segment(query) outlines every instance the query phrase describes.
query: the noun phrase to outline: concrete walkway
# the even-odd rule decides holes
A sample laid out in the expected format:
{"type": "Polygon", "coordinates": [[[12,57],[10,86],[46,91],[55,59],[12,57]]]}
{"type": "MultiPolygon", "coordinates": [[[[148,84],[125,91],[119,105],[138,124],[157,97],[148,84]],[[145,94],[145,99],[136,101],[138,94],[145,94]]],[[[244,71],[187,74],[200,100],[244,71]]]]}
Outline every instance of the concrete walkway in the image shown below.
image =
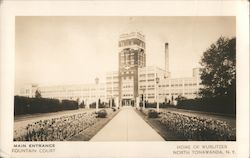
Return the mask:
{"type": "Polygon", "coordinates": [[[136,113],[132,107],[123,107],[121,111],[104,127],[89,141],[164,141],[164,139],[151,127],[136,113]]]}

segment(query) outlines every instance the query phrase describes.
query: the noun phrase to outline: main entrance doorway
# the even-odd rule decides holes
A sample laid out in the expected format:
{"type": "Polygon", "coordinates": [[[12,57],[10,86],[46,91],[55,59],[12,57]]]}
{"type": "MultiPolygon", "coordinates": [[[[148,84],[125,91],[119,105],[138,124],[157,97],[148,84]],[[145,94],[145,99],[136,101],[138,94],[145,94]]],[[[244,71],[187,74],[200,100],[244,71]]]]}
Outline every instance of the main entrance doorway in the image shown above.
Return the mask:
{"type": "Polygon", "coordinates": [[[134,100],[130,99],[122,99],[122,106],[134,106],[134,100]]]}

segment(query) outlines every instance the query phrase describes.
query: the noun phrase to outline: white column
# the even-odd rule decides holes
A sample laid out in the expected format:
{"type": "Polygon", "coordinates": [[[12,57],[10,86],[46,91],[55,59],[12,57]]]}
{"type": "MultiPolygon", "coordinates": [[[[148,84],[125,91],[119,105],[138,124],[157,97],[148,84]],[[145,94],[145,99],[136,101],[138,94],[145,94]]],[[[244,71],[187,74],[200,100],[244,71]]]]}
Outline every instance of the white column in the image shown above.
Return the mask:
{"type": "Polygon", "coordinates": [[[98,89],[98,85],[97,83],[96,90],[96,112],[98,112],[98,104],[99,100],[98,89]]]}
{"type": "Polygon", "coordinates": [[[98,98],[97,96],[96,103],[96,113],[98,110],[98,98]]]}
{"type": "Polygon", "coordinates": [[[156,84],[157,90],[157,96],[156,94],[157,98],[157,111],[159,114],[159,94],[158,90],[159,92],[158,88],[158,84],[156,84]]]}
{"type": "Polygon", "coordinates": [[[159,112],[159,85],[158,87],[159,83],[159,77],[158,76],[154,79],[156,80],[155,84],[156,82],[156,88],[155,86],[156,90],[157,104],[157,108],[156,106],[158,114],[159,112]]]}
{"type": "Polygon", "coordinates": [[[85,108],[88,109],[89,109],[89,104],[87,98],[85,104],[86,105],[85,108]]]}
{"type": "Polygon", "coordinates": [[[115,99],[115,104],[117,108],[120,106],[119,99],[117,96],[115,99]]]}
{"type": "Polygon", "coordinates": [[[139,108],[139,97],[140,96],[136,97],[136,106],[138,110],[139,108]]]}

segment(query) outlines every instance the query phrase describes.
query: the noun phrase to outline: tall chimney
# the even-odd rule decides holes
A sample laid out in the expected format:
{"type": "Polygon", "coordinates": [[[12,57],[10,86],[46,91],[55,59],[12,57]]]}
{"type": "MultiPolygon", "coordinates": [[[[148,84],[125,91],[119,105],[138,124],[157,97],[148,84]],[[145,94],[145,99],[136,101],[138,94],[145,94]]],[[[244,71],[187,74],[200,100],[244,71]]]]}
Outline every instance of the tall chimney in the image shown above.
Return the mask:
{"type": "Polygon", "coordinates": [[[169,71],[169,52],[168,43],[165,43],[165,70],[167,74],[169,71]]]}

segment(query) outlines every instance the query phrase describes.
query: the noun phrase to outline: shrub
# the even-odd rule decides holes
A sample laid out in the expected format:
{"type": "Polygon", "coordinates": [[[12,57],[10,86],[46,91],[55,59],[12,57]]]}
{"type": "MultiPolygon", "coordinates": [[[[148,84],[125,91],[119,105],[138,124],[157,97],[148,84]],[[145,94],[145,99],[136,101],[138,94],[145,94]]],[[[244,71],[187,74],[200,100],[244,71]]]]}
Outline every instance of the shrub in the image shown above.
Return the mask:
{"type": "Polygon", "coordinates": [[[157,118],[158,116],[158,112],[152,109],[151,108],[148,112],[148,117],[151,118],[157,118]]]}
{"type": "Polygon", "coordinates": [[[83,100],[79,105],[79,108],[85,108],[85,104],[83,100]]]}
{"type": "Polygon", "coordinates": [[[98,104],[100,105],[97,107],[102,108],[106,108],[108,106],[104,104],[106,103],[103,102],[98,104]]]}
{"type": "Polygon", "coordinates": [[[89,107],[92,108],[96,108],[96,102],[94,102],[90,104],[89,107]]]}
{"type": "Polygon", "coordinates": [[[107,111],[104,109],[100,110],[97,112],[97,117],[101,118],[105,118],[107,115],[107,111]]]}
{"type": "Polygon", "coordinates": [[[81,103],[79,106],[79,108],[85,108],[85,105],[81,103]]]}

